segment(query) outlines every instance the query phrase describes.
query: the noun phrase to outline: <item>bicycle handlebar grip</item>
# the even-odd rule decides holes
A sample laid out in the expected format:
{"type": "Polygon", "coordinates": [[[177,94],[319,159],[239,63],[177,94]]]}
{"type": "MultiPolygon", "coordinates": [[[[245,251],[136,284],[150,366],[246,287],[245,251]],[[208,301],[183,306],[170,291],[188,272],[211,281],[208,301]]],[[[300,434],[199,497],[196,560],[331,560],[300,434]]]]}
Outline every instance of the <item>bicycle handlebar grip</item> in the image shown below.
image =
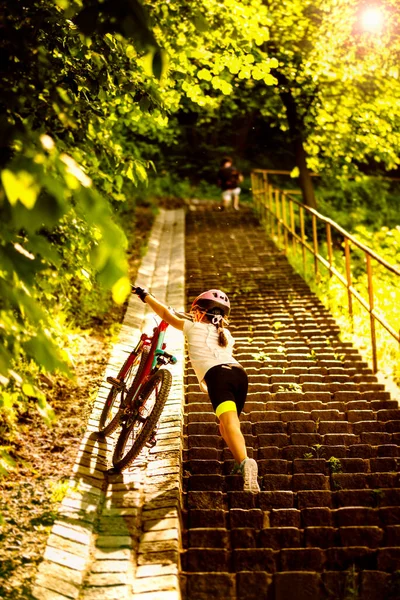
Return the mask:
{"type": "Polygon", "coordinates": [[[137,295],[142,301],[143,302],[145,302],[145,298],[149,295],[149,292],[145,289],[138,286],[131,286],[132,292],[133,293],[137,295]]]}

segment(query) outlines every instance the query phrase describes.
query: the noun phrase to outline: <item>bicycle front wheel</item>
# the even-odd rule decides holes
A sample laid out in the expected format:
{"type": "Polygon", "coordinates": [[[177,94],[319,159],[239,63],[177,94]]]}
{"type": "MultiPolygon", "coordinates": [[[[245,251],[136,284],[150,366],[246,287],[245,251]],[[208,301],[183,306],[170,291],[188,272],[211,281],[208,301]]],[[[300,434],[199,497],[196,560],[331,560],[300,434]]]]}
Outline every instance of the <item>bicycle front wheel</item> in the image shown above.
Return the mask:
{"type": "Polygon", "coordinates": [[[137,382],[140,379],[149,351],[147,347],[142,348],[132,363],[130,364],[131,355],[126,360],[119,373],[117,378],[119,385],[112,385],[101,413],[99,421],[99,433],[103,436],[107,436],[114,432],[117,428],[119,424],[121,416],[123,412],[122,399],[137,382]]]}
{"type": "Polygon", "coordinates": [[[151,376],[140,394],[141,405],[138,412],[133,416],[128,417],[128,421],[123,426],[116,444],[113,456],[113,464],[116,470],[121,471],[129,466],[138,455],[150,437],[160,417],[168,396],[172,383],[172,375],[167,369],[161,369],[151,376]]]}

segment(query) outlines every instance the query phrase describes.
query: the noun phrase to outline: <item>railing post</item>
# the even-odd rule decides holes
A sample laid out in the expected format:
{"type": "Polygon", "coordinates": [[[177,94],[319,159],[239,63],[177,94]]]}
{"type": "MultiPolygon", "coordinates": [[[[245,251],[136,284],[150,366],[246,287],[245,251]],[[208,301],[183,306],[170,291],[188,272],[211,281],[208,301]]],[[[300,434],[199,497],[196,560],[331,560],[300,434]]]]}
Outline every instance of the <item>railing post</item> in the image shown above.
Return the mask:
{"type": "Polygon", "coordinates": [[[286,256],[288,252],[288,250],[287,245],[288,247],[288,245],[287,214],[286,196],[286,192],[282,191],[282,207],[283,223],[284,245],[284,249],[286,256]]]}
{"type": "Polygon", "coordinates": [[[282,235],[280,219],[280,193],[281,193],[279,189],[275,189],[275,209],[276,213],[277,229],[278,247],[281,243],[281,239],[282,235]]]}
{"type": "Polygon", "coordinates": [[[344,238],[345,248],[345,254],[346,276],[347,282],[348,302],[348,306],[349,314],[351,318],[351,321],[353,321],[353,307],[352,302],[351,283],[352,285],[351,277],[350,254],[350,248],[349,241],[347,237],[344,238]]]}
{"type": "Polygon", "coordinates": [[[313,213],[312,215],[312,219],[313,239],[314,263],[314,268],[315,276],[318,284],[319,275],[318,268],[318,245],[317,228],[317,224],[316,217],[313,213]]]}
{"type": "Polygon", "coordinates": [[[329,223],[326,223],[327,244],[328,255],[329,269],[329,277],[332,277],[333,254],[332,246],[332,242],[331,227],[329,223]]]}
{"type": "Polygon", "coordinates": [[[299,206],[300,216],[301,239],[302,248],[303,268],[304,276],[306,273],[306,256],[305,241],[305,237],[304,216],[304,208],[301,206],[299,206]]]}
{"type": "Polygon", "coordinates": [[[366,255],[367,275],[368,285],[369,305],[370,323],[370,327],[372,347],[372,354],[373,370],[375,374],[378,370],[377,351],[376,340],[375,319],[373,314],[374,304],[373,284],[371,258],[367,252],[366,255]]]}
{"type": "Polygon", "coordinates": [[[263,201],[262,206],[261,219],[262,221],[263,219],[268,231],[269,225],[269,217],[267,207],[268,188],[269,186],[268,180],[267,173],[263,172],[262,177],[262,186],[263,192],[262,197],[263,201]]]}
{"type": "Polygon", "coordinates": [[[270,227],[271,233],[271,237],[274,237],[275,233],[274,210],[273,212],[273,189],[271,184],[268,189],[268,198],[269,210],[271,226],[270,227]]]}
{"type": "Polygon", "coordinates": [[[295,255],[297,250],[297,245],[295,235],[295,222],[293,204],[292,198],[289,195],[289,203],[290,221],[291,225],[289,226],[291,227],[292,239],[293,251],[295,255]]]}
{"type": "Polygon", "coordinates": [[[252,170],[250,174],[251,186],[252,194],[253,202],[254,202],[257,214],[259,217],[258,196],[256,187],[256,183],[257,177],[256,175],[252,170]]]}

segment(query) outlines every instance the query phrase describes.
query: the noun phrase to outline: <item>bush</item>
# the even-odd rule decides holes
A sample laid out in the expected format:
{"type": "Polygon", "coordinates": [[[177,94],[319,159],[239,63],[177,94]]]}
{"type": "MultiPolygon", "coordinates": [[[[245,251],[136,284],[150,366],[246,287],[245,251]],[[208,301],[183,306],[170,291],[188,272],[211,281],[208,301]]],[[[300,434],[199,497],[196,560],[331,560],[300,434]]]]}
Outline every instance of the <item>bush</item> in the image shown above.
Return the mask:
{"type": "Polygon", "coordinates": [[[400,184],[397,182],[375,177],[360,176],[354,179],[325,179],[315,180],[318,203],[318,211],[334,220],[351,233],[358,225],[363,225],[375,232],[384,226],[392,228],[399,224],[400,184]]]}

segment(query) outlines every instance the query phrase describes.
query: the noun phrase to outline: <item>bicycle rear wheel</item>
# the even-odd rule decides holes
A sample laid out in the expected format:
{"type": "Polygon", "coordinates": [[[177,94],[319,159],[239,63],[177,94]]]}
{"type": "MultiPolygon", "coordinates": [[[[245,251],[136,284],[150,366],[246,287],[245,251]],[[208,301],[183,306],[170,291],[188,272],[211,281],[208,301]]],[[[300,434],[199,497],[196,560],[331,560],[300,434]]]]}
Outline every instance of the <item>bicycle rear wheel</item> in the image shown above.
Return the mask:
{"type": "Polygon", "coordinates": [[[136,383],[139,379],[142,373],[149,351],[147,347],[142,347],[133,363],[129,366],[129,361],[130,357],[126,360],[119,373],[117,378],[121,384],[120,386],[112,385],[101,413],[99,421],[99,434],[103,436],[108,436],[117,429],[122,413],[121,399],[123,394],[127,395],[129,391],[136,383]]]}
{"type": "Polygon", "coordinates": [[[141,406],[138,412],[133,416],[128,417],[127,423],[123,425],[114,450],[113,459],[113,465],[116,470],[120,471],[128,467],[134,460],[140,452],[150,437],[160,417],[169,394],[172,382],[172,375],[167,369],[161,369],[151,376],[140,394],[141,406]]]}

